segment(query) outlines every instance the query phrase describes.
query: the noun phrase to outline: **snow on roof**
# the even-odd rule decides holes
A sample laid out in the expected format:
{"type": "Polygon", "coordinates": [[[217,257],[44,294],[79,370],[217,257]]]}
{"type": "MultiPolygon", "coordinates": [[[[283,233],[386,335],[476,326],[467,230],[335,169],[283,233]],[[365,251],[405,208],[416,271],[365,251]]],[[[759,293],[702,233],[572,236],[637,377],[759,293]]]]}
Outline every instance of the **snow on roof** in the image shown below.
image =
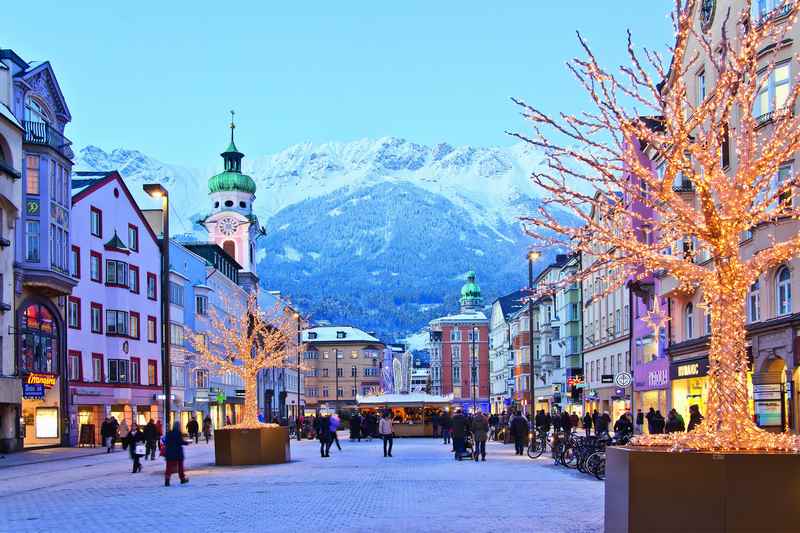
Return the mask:
{"type": "Polygon", "coordinates": [[[486,321],[488,320],[485,314],[481,311],[476,311],[474,312],[464,313],[440,317],[431,321],[431,324],[442,322],[467,322],[486,321]]]}
{"type": "Polygon", "coordinates": [[[454,398],[452,393],[445,396],[437,395],[433,395],[421,392],[413,392],[406,394],[393,394],[371,395],[367,396],[357,395],[356,400],[359,405],[379,405],[418,404],[451,404],[454,398]]]}
{"type": "Polygon", "coordinates": [[[4,104],[0,103],[0,115],[2,116],[21,129],[23,129],[22,125],[19,122],[8,107],[4,104]]]}
{"type": "Polygon", "coordinates": [[[305,342],[338,342],[342,343],[351,342],[369,342],[383,344],[379,339],[357,328],[349,326],[324,326],[307,329],[302,332],[302,340],[305,342]]]}

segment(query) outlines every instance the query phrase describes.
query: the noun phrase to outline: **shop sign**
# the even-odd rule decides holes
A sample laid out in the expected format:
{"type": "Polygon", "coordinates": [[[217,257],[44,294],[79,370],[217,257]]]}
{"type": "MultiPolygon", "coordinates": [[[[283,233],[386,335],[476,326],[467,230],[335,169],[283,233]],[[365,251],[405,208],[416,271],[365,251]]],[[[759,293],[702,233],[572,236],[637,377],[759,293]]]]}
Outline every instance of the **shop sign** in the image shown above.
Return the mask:
{"type": "Polygon", "coordinates": [[[562,392],[562,385],[559,383],[555,383],[553,384],[552,385],[554,395],[562,392]]]}
{"type": "Polygon", "coordinates": [[[757,401],[760,400],[781,400],[783,395],[782,384],[759,384],[753,386],[753,399],[757,401]]]}
{"type": "Polygon", "coordinates": [[[33,385],[41,385],[45,388],[49,389],[55,386],[56,380],[56,375],[52,374],[36,373],[29,373],[26,377],[24,384],[33,385]]]}
{"type": "Polygon", "coordinates": [[[242,398],[245,397],[245,389],[236,389],[236,397],[242,398]]]}
{"type": "Polygon", "coordinates": [[[677,379],[683,379],[706,376],[708,372],[708,357],[690,361],[686,361],[672,364],[670,368],[670,378],[674,380],[677,379]]]}
{"type": "Polygon", "coordinates": [[[602,374],[601,377],[601,383],[605,384],[609,384],[614,383],[614,375],[612,374],[602,374]]]}
{"type": "Polygon", "coordinates": [[[208,402],[209,400],[209,391],[206,389],[198,389],[195,394],[195,401],[198,402],[208,402]]]}
{"type": "Polygon", "coordinates": [[[26,399],[44,399],[44,385],[39,383],[31,384],[27,383],[23,383],[23,397],[26,399]]]}
{"type": "Polygon", "coordinates": [[[625,388],[629,386],[632,382],[632,377],[630,373],[626,372],[621,372],[615,376],[614,382],[617,386],[621,388],[625,388]]]}
{"type": "Polygon", "coordinates": [[[669,384],[669,360],[665,358],[658,358],[646,363],[635,365],[633,374],[635,390],[640,391],[659,389],[666,389],[669,384]]]}
{"type": "Polygon", "coordinates": [[[782,426],[782,400],[771,400],[769,401],[761,401],[755,402],[754,407],[757,425],[760,427],[771,426],[782,426]]]}

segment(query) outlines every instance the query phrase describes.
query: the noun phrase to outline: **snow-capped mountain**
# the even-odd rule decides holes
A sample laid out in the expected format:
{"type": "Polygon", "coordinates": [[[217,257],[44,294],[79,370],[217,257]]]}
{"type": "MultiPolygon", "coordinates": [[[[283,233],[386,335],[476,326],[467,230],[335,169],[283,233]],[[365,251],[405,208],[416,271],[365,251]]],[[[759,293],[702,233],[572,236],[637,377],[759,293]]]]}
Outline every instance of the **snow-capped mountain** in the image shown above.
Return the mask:
{"type": "MultiPolygon", "coordinates": [[[[443,143],[431,147],[392,137],[382,139],[295,145],[275,154],[245,158],[244,169],[258,184],[255,208],[268,233],[259,243],[259,270],[263,286],[286,293],[318,319],[352,323],[392,338],[416,331],[432,317],[455,309],[464,274],[474,267],[488,303],[498,294],[514,290],[523,284],[525,275],[524,252],[528,243],[515,217],[532,213],[539,200],[528,176],[541,159],[541,154],[523,145],[501,148],[456,147],[443,143]]],[[[219,169],[194,169],[160,162],[134,150],[118,149],[108,152],[90,145],[79,152],[75,170],[119,170],[143,206],[151,205],[140,193],[142,183],[159,180],[170,189],[174,233],[204,233],[194,222],[209,209],[206,180],[219,169]]]]}

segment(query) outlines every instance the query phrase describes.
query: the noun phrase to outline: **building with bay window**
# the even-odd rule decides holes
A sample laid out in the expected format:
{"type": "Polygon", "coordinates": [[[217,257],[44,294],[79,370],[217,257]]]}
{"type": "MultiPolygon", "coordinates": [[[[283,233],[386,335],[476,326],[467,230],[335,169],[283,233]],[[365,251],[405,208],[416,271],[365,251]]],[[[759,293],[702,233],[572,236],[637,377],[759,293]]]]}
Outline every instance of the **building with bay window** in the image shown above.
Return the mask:
{"type": "Polygon", "coordinates": [[[66,323],[68,342],[66,362],[70,401],[70,419],[76,422],[71,432],[73,446],[81,435],[93,435],[95,442],[100,442],[100,426],[105,416],[113,416],[120,422],[146,424],[150,419],[163,420],[161,394],[161,332],[159,283],[161,256],[158,240],[120,175],[113,172],[76,172],[72,180],[72,224],[74,232],[70,252],[70,273],[77,283],[66,303],[66,323]]]}
{"type": "MultiPolygon", "coordinates": [[[[66,372],[66,331],[65,326],[66,298],[76,283],[69,274],[71,175],[73,154],[69,141],[64,135],[64,128],[71,120],[71,115],[50,62],[27,62],[10,49],[0,49],[2,77],[11,83],[10,92],[7,82],[2,90],[10,95],[10,111],[23,133],[20,166],[12,169],[21,172],[21,208],[15,216],[13,236],[5,237],[14,243],[15,266],[13,280],[3,277],[2,286],[13,283],[14,324],[11,330],[15,335],[8,340],[14,348],[13,368],[3,368],[2,375],[15,374],[21,382],[22,394],[13,406],[6,405],[2,410],[3,448],[12,450],[24,447],[61,445],[69,442],[73,422],[69,417],[66,372]],[[16,419],[11,423],[9,414],[16,419]]],[[[7,219],[0,222],[3,233],[10,232],[7,219]]]]}

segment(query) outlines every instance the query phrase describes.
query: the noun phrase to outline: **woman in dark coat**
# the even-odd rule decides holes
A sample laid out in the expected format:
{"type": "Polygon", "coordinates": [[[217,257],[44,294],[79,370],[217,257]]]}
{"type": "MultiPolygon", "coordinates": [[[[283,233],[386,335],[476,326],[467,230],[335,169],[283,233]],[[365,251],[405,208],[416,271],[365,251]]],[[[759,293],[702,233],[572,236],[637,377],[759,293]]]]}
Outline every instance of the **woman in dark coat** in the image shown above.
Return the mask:
{"type": "Polygon", "coordinates": [[[330,417],[324,417],[320,416],[318,419],[318,423],[317,436],[320,442],[320,449],[321,457],[330,457],[330,450],[333,440],[330,428],[330,417]]]}
{"type": "Polygon", "coordinates": [[[702,421],[704,417],[700,412],[698,404],[694,404],[689,407],[690,413],[690,419],[688,425],[687,431],[691,431],[699,425],[702,421]]]}
{"type": "Polygon", "coordinates": [[[173,422],[172,430],[165,435],[165,458],[166,462],[165,475],[165,486],[169,486],[171,475],[177,471],[181,484],[187,483],[189,479],[185,476],[184,467],[184,457],[183,446],[189,444],[183,438],[180,426],[180,422],[173,422]]]}
{"type": "Polygon", "coordinates": [[[138,425],[134,423],[128,437],[128,442],[130,454],[133,461],[133,466],[132,473],[141,472],[142,468],[140,458],[146,453],[138,453],[145,451],[140,449],[140,445],[144,445],[146,441],[145,434],[140,429],[138,425]]]}
{"type": "Polygon", "coordinates": [[[361,438],[361,418],[358,412],[356,410],[351,417],[349,422],[350,432],[350,440],[356,440],[360,442],[361,438]]]}

